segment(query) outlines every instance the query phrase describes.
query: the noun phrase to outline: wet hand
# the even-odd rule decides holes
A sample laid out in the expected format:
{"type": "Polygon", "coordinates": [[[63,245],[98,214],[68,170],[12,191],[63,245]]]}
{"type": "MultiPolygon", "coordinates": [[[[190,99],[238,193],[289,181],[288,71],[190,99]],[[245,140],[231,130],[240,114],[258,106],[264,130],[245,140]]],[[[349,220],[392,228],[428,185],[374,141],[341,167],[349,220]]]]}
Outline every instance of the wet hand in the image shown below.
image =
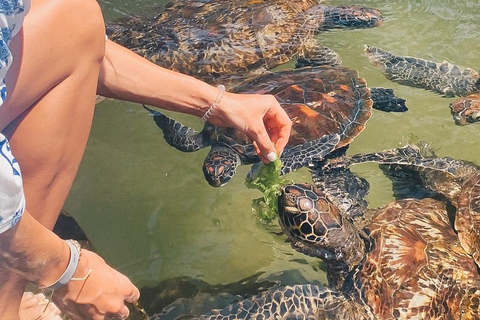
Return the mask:
{"type": "Polygon", "coordinates": [[[250,94],[241,94],[225,93],[223,99],[209,119],[210,123],[219,126],[233,127],[245,133],[253,142],[255,148],[262,161],[266,163],[273,161],[282,152],[288,141],[292,124],[290,119],[278,102],[272,95],[250,94]]]}
{"type": "Polygon", "coordinates": [[[55,291],[53,297],[56,304],[61,310],[74,320],[87,319],[97,320],[112,319],[127,319],[129,315],[129,311],[124,302],[135,303],[140,295],[139,290],[132,284],[128,278],[106,264],[104,260],[96,254],[83,249],[81,255],[78,267],[72,280],[65,286],[55,291]]]}

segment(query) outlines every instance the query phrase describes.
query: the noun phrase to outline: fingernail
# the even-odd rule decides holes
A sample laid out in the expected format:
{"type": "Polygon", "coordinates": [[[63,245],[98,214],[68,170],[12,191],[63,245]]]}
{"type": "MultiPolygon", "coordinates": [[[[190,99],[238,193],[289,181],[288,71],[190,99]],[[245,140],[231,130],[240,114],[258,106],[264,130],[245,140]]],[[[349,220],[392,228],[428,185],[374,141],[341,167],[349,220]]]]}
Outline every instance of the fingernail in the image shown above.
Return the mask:
{"type": "Polygon", "coordinates": [[[267,155],[267,159],[271,162],[275,161],[277,158],[277,157],[276,153],[272,151],[273,152],[271,152],[267,155]]]}

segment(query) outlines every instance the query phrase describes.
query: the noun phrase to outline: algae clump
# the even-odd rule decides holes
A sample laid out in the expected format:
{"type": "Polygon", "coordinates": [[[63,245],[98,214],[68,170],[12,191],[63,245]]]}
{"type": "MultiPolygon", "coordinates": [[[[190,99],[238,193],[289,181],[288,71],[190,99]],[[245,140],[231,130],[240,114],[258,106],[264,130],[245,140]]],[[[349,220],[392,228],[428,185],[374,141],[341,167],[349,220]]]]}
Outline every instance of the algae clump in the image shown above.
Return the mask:
{"type": "Polygon", "coordinates": [[[276,159],[276,160],[267,164],[260,164],[255,173],[255,177],[247,180],[246,184],[249,189],[258,189],[263,193],[263,197],[252,200],[252,209],[260,220],[265,223],[269,223],[278,216],[278,203],[277,199],[281,192],[281,187],[292,182],[291,180],[286,178],[279,173],[281,173],[282,163],[280,159],[276,159]]]}

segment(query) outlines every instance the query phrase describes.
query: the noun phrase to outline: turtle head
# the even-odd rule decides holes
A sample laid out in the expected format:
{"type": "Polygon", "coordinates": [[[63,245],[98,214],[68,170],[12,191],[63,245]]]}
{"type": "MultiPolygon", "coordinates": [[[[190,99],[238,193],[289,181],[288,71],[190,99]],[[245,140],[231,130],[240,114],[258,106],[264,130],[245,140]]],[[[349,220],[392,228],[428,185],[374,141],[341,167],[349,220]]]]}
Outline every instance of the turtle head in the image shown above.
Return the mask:
{"type": "Polygon", "coordinates": [[[337,6],[327,7],[324,14],[325,18],[325,28],[367,28],[379,26],[383,24],[383,16],[379,10],[362,6],[354,5],[349,6],[337,6]]]}
{"type": "Polygon", "coordinates": [[[465,125],[476,122],[480,122],[480,93],[475,93],[467,96],[463,98],[459,99],[454,102],[450,104],[451,113],[456,124],[459,125],[465,125]]]}
{"type": "Polygon", "coordinates": [[[210,185],[214,187],[219,187],[225,185],[235,175],[237,167],[242,162],[239,156],[233,149],[226,147],[214,147],[209,153],[205,159],[203,167],[203,171],[205,178],[210,185]]]}
{"type": "Polygon", "coordinates": [[[292,184],[283,186],[278,200],[279,222],[284,232],[292,241],[294,248],[303,253],[326,260],[342,260],[352,267],[359,264],[366,252],[365,243],[353,223],[345,218],[340,211],[327,197],[322,191],[310,184],[292,184]]]}

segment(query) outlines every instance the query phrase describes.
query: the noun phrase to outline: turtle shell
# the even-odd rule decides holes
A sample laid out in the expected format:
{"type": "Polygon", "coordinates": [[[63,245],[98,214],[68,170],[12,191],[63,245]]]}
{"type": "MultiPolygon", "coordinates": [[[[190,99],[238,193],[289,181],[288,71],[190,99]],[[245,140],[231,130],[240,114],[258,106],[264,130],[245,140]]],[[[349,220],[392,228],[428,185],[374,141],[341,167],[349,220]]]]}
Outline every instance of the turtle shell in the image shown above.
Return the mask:
{"type": "MultiPolygon", "coordinates": [[[[292,121],[291,135],[287,147],[296,146],[323,136],[337,133],[341,136],[337,149],[347,145],[364,129],[367,121],[371,116],[372,102],[365,79],[359,77],[357,71],[343,67],[320,66],[311,68],[304,68],[261,75],[234,88],[232,92],[255,94],[272,94],[286,111],[292,121]]],[[[236,130],[217,128],[217,139],[227,142],[231,145],[234,140],[236,144],[252,144],[245,135],[236,130]]],[[[246,157],[257,157],[253,148],[248,148],[246,157]]]]}
{"type": "Polygon", "coordinates": [[[476,122],[480,121],[480,92],[476,92],[478,93],[473,93],[459,99],[450,104],[451,113],[456,124],[459,125],[465,125],[476,122]]]}
{"type": "Polygon", "coordinates": [[[478,319],[480,315],[479,305],[480,293],[480,279],[476,266],[471,257],[459,244],[458,239],[449,222],[445,203],[427,198],[420,200],[409,199],[393,202],[378,210],[377,214],[368,228],[374,243],[373,250],[367,254],[366,259],[356,275],[356,286],[365,302],[380,319],[478,319]]]}
{"type": "Polygon", "coordinates": [[[329,56],[326,60],[333,64],[340,64],[339,56],[327,48],[322,48],[314,37],[316,33],[324,28],[341,27],[371,27],[379,25],[382,21],[381,13],[377,10],[358,6],[340,7],[327,11],[327,6],[319,5],[317,0],[305,0],[293,2],[286,0],[237,0],[233,1],[180,0],[167,4],[164,12],[153,19],[143,19],[139,17],[128,17],[107,25],[107,33],[110,39],[127,47],[160,65],[177,71],[204,79],[211,83],[220,81],[218,77],[222,78],[222,84],[227,80],[233,81],[235,77],[242,77],[255,75],[289,61],[297,54],[301,56],[311,53],[317,56],[319,51],[329,56]],[[337,25],[333,25],[332,21],[338,19],[342,22],[337,25]]]}

